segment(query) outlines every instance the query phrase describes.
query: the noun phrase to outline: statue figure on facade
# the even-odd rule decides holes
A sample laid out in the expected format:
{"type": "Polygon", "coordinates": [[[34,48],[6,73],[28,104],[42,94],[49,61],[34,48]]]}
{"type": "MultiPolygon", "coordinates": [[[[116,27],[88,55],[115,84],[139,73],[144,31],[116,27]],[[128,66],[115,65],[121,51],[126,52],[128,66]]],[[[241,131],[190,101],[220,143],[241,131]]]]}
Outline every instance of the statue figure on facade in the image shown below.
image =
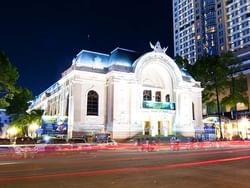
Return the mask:
{"type": "Polygon", "coordinates": [[[166,53],[166,52],[168,48],[169,47],[164,48],[166,47],[162,48],[159,41],[158,40],[154,46],[150,41],[150,46],[155,52],[159,52],[166,53]]]}

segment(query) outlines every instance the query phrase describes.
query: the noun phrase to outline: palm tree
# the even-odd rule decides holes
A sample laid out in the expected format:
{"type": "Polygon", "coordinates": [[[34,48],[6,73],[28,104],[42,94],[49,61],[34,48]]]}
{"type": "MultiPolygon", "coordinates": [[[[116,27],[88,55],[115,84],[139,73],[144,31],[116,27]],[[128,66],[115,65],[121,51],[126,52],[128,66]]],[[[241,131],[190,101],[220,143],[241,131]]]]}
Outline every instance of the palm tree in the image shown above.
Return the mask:
{"type": "Polygon", "coordinates": [[[28,113],[24,113],[22,114],[15,115],[11,116],[13,117],[12,123],[11,121],[10,125],[18,128],[21,130],[21,133],[18,133],[22,135],[20,136],[27,136],[28,134],[28,129],[29,119],[29,115],[28,113]]]}
{"type": "Polygon", "coordinates": [[[34,109],[32,110],[31,110],[29,114],[30,118],[30,122],[32,123],[33,122],[38,123],[36,124],[41,125],[42,121],[42,117],[44,113],[44,110],[40,109],[34,109]]]}
{"type": "Polygon", "coordinates": [[[44,110],[38,109],[33,109],[35,110],[31,110],[29,113],[25,113],[18,115],[17,115],[13,117],[13,121],[11,123],[12,126],[15,126],[21,129],[22,131],[22,133],[20,133],[24,136],[28,136],[28,128],[30,124],[35,123],[39,125],[41,125],[42,121],[42,116],[44,112],[44,110]]]}

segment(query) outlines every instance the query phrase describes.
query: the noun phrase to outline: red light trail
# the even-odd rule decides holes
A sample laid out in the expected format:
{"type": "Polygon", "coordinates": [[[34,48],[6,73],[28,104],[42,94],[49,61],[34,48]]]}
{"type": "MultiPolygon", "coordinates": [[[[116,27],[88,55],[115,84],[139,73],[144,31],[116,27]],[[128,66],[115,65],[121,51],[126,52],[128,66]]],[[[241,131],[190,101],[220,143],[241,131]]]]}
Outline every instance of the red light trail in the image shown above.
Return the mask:
{"type": "Polygon", "coordinates": [[[198,161],[172,164],[163,164],[155,166],[138,167],[118,168],[110,169],[96,170],[86,171],[72,172],[64,173],[50,174],[40,175],[28,176],[12,177],[0,178],[0,182],[4,182],[23,181],[33,180],[37,179],[56,178],[60,177],[81,176],[93,176],[102,175],[115,174],[120,173],[118,174],[135,173],[144,172],[149,171],[169,169],[173,168],[190,167],[205,165],[223,163],[232,161],[245,160],[250,159],[250,155],[245,155],[247,156],[241,156],[228,158],[224,158],[211,160],[198,161]]]}

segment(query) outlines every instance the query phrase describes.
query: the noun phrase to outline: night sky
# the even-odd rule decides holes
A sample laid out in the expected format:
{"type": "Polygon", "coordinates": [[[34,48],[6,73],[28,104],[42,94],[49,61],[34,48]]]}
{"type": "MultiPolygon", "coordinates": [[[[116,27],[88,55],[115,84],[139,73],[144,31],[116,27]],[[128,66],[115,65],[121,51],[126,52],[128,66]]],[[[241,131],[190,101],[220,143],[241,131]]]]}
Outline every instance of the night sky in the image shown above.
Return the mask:
{"type": "Polygon", "coordinates": [[[114,48],[119,47],[130,49],[139,52],[144,52],[151,51],[149,44],[150,40],[154,45],[157,40],[161,42],[162,47],[169,46],[167,54],[173,58],[172,12],[172,0],[86,0],[72,0],[68,1],[44,0],[20,1],[6,0],[0,2],[0,49],[4,51],[18,70],[20,77],[17,84],[32,90],[34,96],[42,92],[54,83],[61,78],[61,73],[70,66],[74,57],[83,49],[106,53],[111,52],[114,48]]]}

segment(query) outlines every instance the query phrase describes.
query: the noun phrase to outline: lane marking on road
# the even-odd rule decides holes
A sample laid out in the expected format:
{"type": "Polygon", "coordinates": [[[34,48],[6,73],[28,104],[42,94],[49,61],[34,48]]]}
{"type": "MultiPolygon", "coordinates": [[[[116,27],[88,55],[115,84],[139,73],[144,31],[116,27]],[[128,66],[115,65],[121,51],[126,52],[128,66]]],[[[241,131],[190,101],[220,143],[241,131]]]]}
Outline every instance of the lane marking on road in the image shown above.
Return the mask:
{"type": "Polygon", "coordinates": [[[40,179],[53,178],[57,178],[75,176],[86,176],[84,177],[102,175],[115,174],[119,173],[120,174],[135,173],[158,170],[168,169],[182,167],[187,167],[198,166],[202,165],[215,164],[233,161],[250,159],[250,155],[246,155],[248,156],[243,156],[228,158],[223,158],[219,159],[211,160],[200,161],[183,163],[171,164],[165,164],[156,166],[138,167],[119,168],[113,169],[109,169],[97,170],[89,171],[69,172],[65,173],[49,174],[39,175],[29,176],[9,177],[4,178],[0,178],[0,182],[5,182],[24,181],[28,181],[40,179]]]}

